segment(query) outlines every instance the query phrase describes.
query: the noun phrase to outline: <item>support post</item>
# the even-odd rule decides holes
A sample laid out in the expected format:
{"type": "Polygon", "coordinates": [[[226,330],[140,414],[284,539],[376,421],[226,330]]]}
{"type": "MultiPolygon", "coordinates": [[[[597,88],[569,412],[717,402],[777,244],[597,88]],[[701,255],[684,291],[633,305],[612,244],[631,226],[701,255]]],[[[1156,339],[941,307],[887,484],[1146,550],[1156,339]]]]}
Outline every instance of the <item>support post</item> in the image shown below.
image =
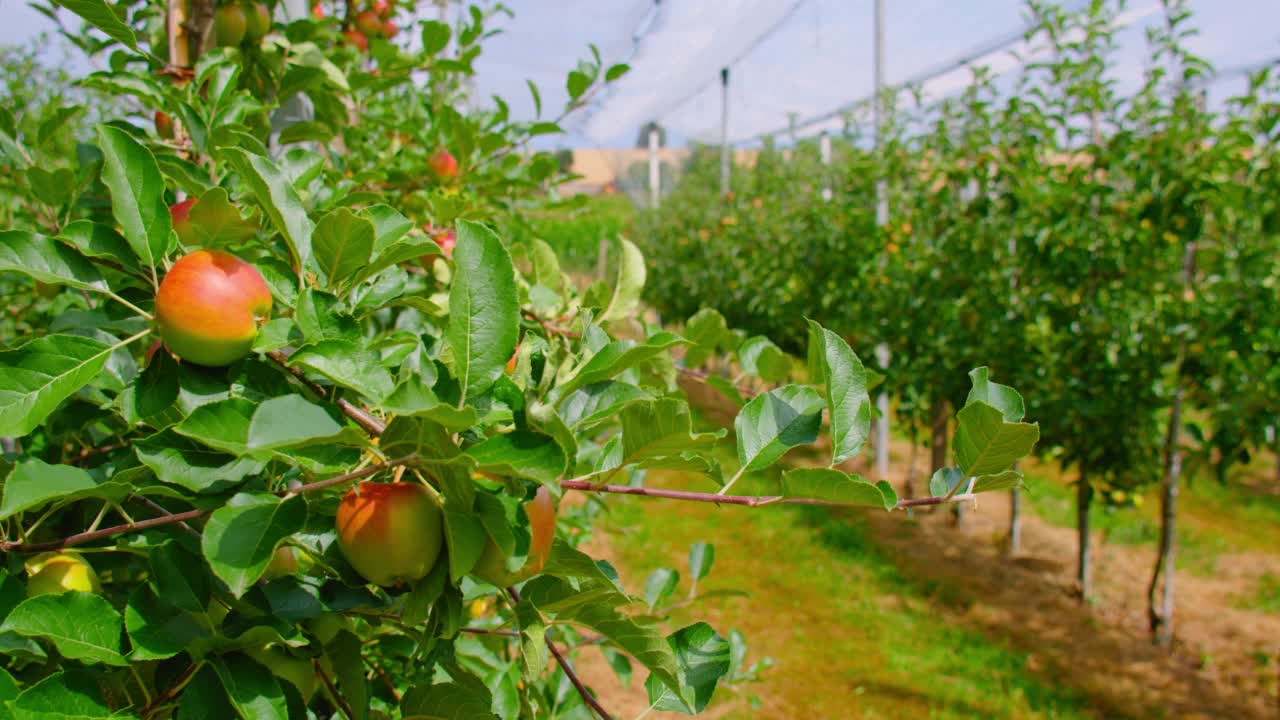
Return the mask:
{"type": "Polygon", "coordinates": [[[832,182],[829,169],[832,162],[832,142],[829,133],[824,130],[820,136],[819,150],[821,163],[826,170],[824,170],[823,185],[821,196],[824,201],[829,201],[833,198],[832,182]]]}
{"type": "Polygon", "coordinates": [[[730,190],[730,171],[731,161],[728,132],[729,122],[729,67],[721,68],[722,103],[721,124],[721,197],[727,196],[730,190]]]}
{"type": "Polygon", "coordinates": [[[656,124],[651,124],[648,134],[648,172],[649,194],[649,205],[651,209],[658,209],[660,201],[660,188],[661,184],[659,154],[659,133],[656,124]]]}
{"type": "MultiPolygon", "coordinates": [[[[884,0],[875,0],[874,9],[874,75],[873,130],[876,149],[882,144],[882,109],[884,82],[884,0]]],[[[876,471],[878,479],[887,479],[889,471],[889,396],[883,389],[876,400],[879,417],[876,424],[876,471]]],[[[881,176],[876,183],[876,227],[884,227],[888,221],[888,200],[885,179],[881,176]]],[[[890,351],[887,344],[882,342],[875,349],[877,361],[882,369],[887,369],[890,361],[890,351]]],[[[887,261],[887,255],[882,261],[887,261]]]]}

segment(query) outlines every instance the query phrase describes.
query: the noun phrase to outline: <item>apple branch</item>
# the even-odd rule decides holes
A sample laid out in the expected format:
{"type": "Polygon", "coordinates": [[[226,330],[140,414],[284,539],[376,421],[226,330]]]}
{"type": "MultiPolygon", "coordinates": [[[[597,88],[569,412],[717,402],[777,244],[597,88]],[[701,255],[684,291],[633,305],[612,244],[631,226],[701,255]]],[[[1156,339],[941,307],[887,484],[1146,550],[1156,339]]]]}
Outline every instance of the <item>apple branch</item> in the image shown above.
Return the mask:
{"type": "Polygon", "coordinates": [[[348,720],[354,720],[357,716],[348,702],[338,691],[332,680],[322,668],[318,659],[314,659],[313,666],[316,674],[322,681],[328,693],[335,704],[339,705],[348,720]]]}
{"type": "MultiPolygon", "coordinates": [[[[147,529],[201,519],[211,514],[213,510],[192,510],[180,513],[166,514],[157,517],[123,524],[98,530],[79,533],[56,540],[35,543],[7,541],[0,541],[0,552],[31,553],[50,551],[79,545],[121,534],[137,532],[147,529]]],[[[380,472],[397,466],[411,464],[419,460],[416,453],[332,478],[314,482],[276,493],[282,497],[323,489],[371,476],[380,472]]]]}
{"type": "MultiPolygon", "coordinates": [[[[843,507],[870,507],[814,498],[792,497],[777,495],[758,495],[754,496],[732,495],[604,484],[598,484],[580,480],[565,480],[560,482],[561,489],[585,492],[622,494],[686,501],[757,507],[776,504],[789,505],[813,505],[843,507]]],[[[899,500],[892,510],[968,501],[976,502],[977,496],[971,492],[948,497],[940,496],[899,500]]]]}
{"type": "MultiPolygon", "coordinates": [[[[588,706],[603,720],[613,720],[613,718],[594,697],[577,676],[568,661],[551,640],[548,634],[544,634],[544,639],[548,648],[560,667],[588,706]]],[[[520,603],[520,593],[513,587],[507,587],[507,592],[515,603],[520,603]]]]}
{"type": "MultiPolygon", "coordinates": [[[[379,436],[385,431],[386,425],[371,414],[342,398],[338,398],[334,403],[344,414],[355,422],[371,436],[379,436]]],[[[278,364],[302,383],[321,399],[326,399],[326,393],[323,387],[306,377],[305,372],[301,369],[288,364],[288,356],[278,350],[274,350],[267,353],[267,357],[278,364]]]]}

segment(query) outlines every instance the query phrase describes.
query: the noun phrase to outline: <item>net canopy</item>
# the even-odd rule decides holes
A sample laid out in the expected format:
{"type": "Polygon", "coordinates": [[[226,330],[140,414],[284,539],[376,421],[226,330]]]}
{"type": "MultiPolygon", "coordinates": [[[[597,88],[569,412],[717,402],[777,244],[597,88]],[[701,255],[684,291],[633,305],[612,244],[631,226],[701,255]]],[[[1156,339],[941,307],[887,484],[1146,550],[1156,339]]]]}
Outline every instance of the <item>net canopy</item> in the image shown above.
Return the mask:
{"type": "MultiPolygon", "coordinates": [[[[542,92],[544,111],[565,99],[564,75],[594,42],[606,63],[627,62],[632,71],[565,122],[574,144],[634,146],[641,127],[655,121],[667,131],[668,143],[721,141],[722,68],[728,68],[728,137],[734,144],[752,144],[764,136],[805,136],[867,120],[865,111],[875,90],[874,0],[566,0],[506,0],[513,13],[478,63],[478,97],[494,91],[512,102],[514,114],[532,117],[535,109],[524,79],[534,80],[542,92]]],[[[889,86],[915,86],[927,100],[958,93],[970,82],[974,66],[985,66],[1007,78],[1044,53],[1023,39],[1032,20],[1024,0],[885,0],[883,24],[883,80],[889,86]]],[[[1198,34],[1188,44],[1190,50],[1210,61],[1218,75],[1205,88],[1212,103],[1243,91],[1247,71],[1259,69],[1280,59],[1280,3],[1275,0],[1189,0],[1198,34]]],[[[1166,22],[1160,0],[1128,0],[1116,21],[1113,77],[1121,93],[1138,87],[1148,66],[1147,30],[1166,22]]],[[[1080,9],[1085,2],[1063,0],[1065,9],[1080,9]]]]}

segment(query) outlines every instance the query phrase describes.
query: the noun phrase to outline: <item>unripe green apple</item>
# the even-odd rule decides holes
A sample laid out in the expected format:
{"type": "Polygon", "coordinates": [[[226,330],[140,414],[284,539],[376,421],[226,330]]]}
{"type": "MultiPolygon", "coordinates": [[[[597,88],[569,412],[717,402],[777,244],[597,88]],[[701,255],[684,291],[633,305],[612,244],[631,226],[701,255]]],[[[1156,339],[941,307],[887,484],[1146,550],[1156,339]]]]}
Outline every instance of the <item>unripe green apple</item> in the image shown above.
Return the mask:
{"type": "Polygon", "coordinates": [[[309,703],[318,687],[318,680],[314,666],[311,662],[294,656],[283,649],[273,646],[244,649],[245,654],[254,660],[270,669],[275,675],[286,680],[294,685],[301,695],[304,703],[309,703]]]}
{"type": "Polygon", "coordinates": [[[247,28],[247,19],[242,9],[237,5],[227,5],[217,9],[215,16],[215,35],[217,43],[220,47],[231,47],[238,46],[244,39],[247,28]]]}
{"type": "Polygon", "coordinates": [[[369,37],[375,37],[382,34],[383,27],[381,20],[373,10],[366,10],[357,14],[355,21],[355,25],[358,30],[369,37]]]}
{"type": "Polygon", "coordinates": [[[90,592],[101,592],[100,582],[92,566],[77,553],[66,551],[60,551],[41,554],[27,561],[25,568],[28,574],[27,593],[30,598],[39,595],[71,591],[90,592]]]}
{"type": "Polygon", "coordinates": [[[252,3],[249,7],[246,17],[246,31],[245,35],[248,40],[255,43],[263,38],[271,29],[272,18],[268,7],[263,3],[252,3]]]}
{"type": "Polygon", "coordinates": [[[458,172],[458,163],[454,155],[447,150],[439,150],[430,157],[428,162],[431,170],[439,179],[446,180],[454,178],[458,172]]]}
{"type": "Polygon", "coordinates": [[[277,548],[273,554],[272,558],[262,576],[262,580],[268,582],[277,578],[295,574],[301,572],[305,573],[314,563],[308,554],[294,547],[285,545],[277,548]]]}
{"type": "Polygon", "coordinates": [[[347,492],[339,507],[336,520],[339,546],[354,569],[369,581],[380,586],[390,586],[419,579],[428,574],[439,557],[443,540],[442,513],[424,486],[412,483],[389,483],[363,482],[347,492]]]}
{"type": "Polygon", "coordinates": [[[227,366],[248,355],[258,331],[259,321],[269,316],[272,305],[270,290],[259,272],[251,265],[231,255],[218,251],[200,250],[184,256],[165,274],[156,297],[155,313],[162,340],[168,349],[183,360],[211,367],[227,366]]]}

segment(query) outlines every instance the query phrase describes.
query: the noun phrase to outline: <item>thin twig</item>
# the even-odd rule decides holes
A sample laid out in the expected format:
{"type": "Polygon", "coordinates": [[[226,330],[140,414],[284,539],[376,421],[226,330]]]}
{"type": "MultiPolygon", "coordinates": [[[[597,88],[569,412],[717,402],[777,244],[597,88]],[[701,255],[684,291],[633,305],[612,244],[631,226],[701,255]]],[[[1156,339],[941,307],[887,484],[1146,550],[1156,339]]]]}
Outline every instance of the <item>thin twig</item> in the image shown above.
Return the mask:
{"type": "Polygon", "coordinates": [[[317,676],[321,679],[333,700],[339,705],[348,720],[353,720],[357,717],[347,700],[338,693],[337,689],[332,680],[324,671],[321,667],[318,660],[313,660],[313,666],[317,676]]]}
{"type": "MultiPolygon", "coordinates": [[[[355,422],[371,436],[379,436],[385,431],[386,425],[366,411],[344,399],[339,398],[334,402],[341,411],[355,422]]],[[[322,399],[326,398],[326,393],[323,387],[306,377],[305,373],[302,369],[288,364],[288,356],[278,350],[274,350],[267,353],[267,357],[278,364],[302,383],[315,394],[322,399]]]]}
{"type": "MultiPolygon", "coordinates": [[[[835,506],[852,506],[848,503],[813,498],[789,497],[778,495],[756,496],[731,495],[617,485],[599,484],[578,480],[566,480],[560,482],[561,489],[588,492],[596,492],[643,496],[686,501],[757,507],[776,504],[835,506]]],[[[899,500],[892,509],[954,503],[971,500],[976,501],[976,495],[968,493],[947,498],[939,496],[899,500]]]]}
{"type": "MultiPolygon", "coordinates": [[[[36,543],[0,541],[0,552],[28,553],[49,551],[79,545],[120,534],[140,531],[154,527],[180,523],[205,517],[211,514],[213,510],[192,510],[181,513],[169,514],[94,531],[75,534],[58,540],[36,543]]],[[[322,481],[318,481],[276,493],[280,496],[285,497],[326,488],[364,478],[393,467],[412,463],[418,460],[416,453],[322,481]]]]}
{"type": "MultiPolygon", "coordinates": [[[[139,495],[132,495],[131,499],[137,500],[162,516],[170,516],[174,514],[149,498],[139,495]]],[[[177,526],[197,538],[200,538],[200,533],[192,528],[189,524],[184,521],[177,522],[177,526]]]]}
{"type": "MultiPolygon", "coordinates": [[[[550,651],[563,671],[570,680],[586,704],[604,720],[613,720],[612,716],[606,711],[584,685],[573,670],[568,661],[551,640],[548,635],[544,633],[544,639],[550,651]]],[[[507,592],[515,603],[520,603],[520,593],[513,587],[508,587],[507,592]]]]}
{"type": "MultiPolygon", "coordinates": [[[[705,384],[709,384],[707,381],[711,374],[704,371],[681,366],[677,366],[677,371],[686,376],[701,381],[705,384]]],[[[753,398],[761,392],[744,386],[736,385],[732,386],[745,398],[753,398]]]]}

